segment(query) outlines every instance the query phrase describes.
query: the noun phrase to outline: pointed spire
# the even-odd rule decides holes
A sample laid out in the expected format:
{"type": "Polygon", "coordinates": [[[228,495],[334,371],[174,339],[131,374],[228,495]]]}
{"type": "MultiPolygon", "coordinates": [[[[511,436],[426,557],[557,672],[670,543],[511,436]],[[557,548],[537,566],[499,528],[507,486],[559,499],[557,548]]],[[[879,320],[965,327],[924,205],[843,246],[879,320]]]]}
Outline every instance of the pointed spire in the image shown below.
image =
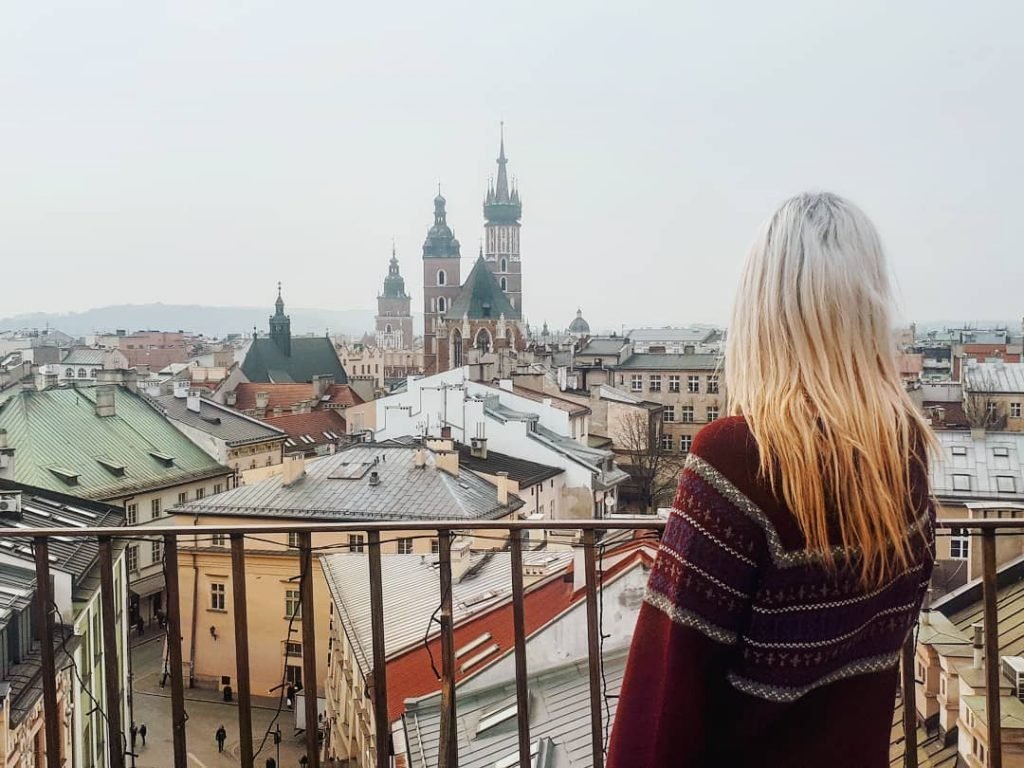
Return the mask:
{"type": "Polygon", "coordinates": [[[506,203],[510,201],[509,188],[506,166],[508,161],[505,154],[503,128],[504,124],[502,120],[500,131],[500,149],[499,156],[497,160],[498,170],[495,194],[495,199],[497,203],[506,203]]]}
{"type": "Polygon", "coordinates": [[[277,298],[275,302],[276,314],[279,315],[283,315],[284,309],[284,304],[282,296],[282,283],[278,280],[277,287],[277,298]]]}

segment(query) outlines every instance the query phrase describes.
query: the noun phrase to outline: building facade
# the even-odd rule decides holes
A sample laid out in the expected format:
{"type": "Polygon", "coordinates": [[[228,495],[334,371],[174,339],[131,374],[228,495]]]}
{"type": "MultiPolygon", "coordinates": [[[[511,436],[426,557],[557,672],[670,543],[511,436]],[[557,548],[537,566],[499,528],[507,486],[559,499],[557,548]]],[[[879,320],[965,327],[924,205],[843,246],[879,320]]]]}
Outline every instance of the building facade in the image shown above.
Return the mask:
{"type": "Polygon", "coordinates": [[[413,344],[413,329],[411,311],[411,297],[406,293],[404,278],[400,275],[399,265],[394,247],[393,248],[388,274],[385,279],[382,293],[377,297],[378,309],[376,319],[376,346],[384,350],[402,350],[411,349],[413,344]]]}

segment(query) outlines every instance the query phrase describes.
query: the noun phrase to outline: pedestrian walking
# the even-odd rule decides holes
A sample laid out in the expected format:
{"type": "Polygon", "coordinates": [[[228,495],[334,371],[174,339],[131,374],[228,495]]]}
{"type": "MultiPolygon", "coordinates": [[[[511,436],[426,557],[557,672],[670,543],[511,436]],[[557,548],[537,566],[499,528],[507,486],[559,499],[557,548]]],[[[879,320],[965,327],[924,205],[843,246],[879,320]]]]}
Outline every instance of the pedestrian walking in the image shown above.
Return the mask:
{"type": "Polygon", "coordinates": [[[137,740],[139,733],[139,729],[133,721],[130,726],[131,744],[133,752],[136,746],[137,740]]]}
{"type": "Polygon", "coordinates": [[[223,753],[224,749],[224,744],[227,735],[223,723],[217,730],[215,736],[216,740],[218,744],[218,751],[223,753]]]}
{"type": "Polygon", "coordinates": [[[142,741],[142,746],[146,746],[146,739],[148,730],[146,724],[142,723],[139,728],[139,735],[142,741]]]}

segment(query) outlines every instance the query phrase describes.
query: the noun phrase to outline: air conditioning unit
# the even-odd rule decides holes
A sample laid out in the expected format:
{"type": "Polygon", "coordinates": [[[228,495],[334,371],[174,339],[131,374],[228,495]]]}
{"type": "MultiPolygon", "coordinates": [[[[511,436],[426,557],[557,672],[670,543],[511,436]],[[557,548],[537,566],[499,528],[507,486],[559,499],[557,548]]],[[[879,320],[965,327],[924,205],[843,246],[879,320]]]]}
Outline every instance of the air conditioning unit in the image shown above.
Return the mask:
{"type": "Polygon", "coordinates": [[[15,519],[21,519],[21,492],[8,492],[0,494],[0,518],[15,519]]]}
{"type": "Polygon", "coordinates": [[[1019,699],[1024,700],[1024,658],[1017,656],[1002,656],[1001,661],[1002,673],[1005,678],[1008,678],[1012,686],[1012,692],[1019,699]]]}

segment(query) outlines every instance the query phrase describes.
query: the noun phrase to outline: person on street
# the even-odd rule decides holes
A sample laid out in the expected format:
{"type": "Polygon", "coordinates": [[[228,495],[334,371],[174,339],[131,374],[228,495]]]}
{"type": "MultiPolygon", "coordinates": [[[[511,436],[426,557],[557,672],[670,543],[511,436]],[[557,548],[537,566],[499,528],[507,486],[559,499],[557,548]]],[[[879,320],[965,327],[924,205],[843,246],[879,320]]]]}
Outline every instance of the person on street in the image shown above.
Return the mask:
{"type": "Polygon", "coordinates": [[[142,723],[139,728],[139,735],[142,741],[142,746],[146,746],[146,739],[148,730],[146,724],[142,723]]]}
{"type": "Polygon", "coordinates": [[[136,746],[139,733],[139,729],[133,721],[130,727],[131,745],[133,752],[136,746]]]}
{"type": "Polygon", "coordinates": [[[224,744],[227,735],[223,723],[217,730],[215,736],[218,746],[218,752],[224,752],[224,744]]]}

